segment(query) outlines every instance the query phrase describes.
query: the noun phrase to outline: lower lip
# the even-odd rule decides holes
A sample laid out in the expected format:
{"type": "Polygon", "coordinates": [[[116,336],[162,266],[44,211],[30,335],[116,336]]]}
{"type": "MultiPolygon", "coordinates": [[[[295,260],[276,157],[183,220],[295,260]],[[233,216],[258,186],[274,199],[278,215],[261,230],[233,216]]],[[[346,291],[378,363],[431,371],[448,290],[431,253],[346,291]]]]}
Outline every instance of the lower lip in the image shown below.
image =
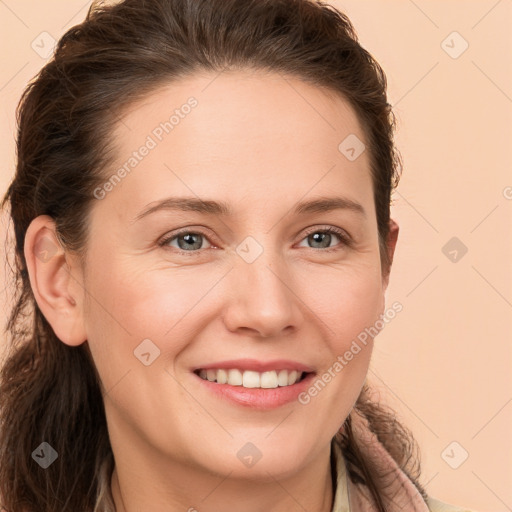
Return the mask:
{"type": "Polygon", "coordinates": [[[228,400],[235,404],[255,409],[264,410],[274,409],[294,401],[298,401],[298,396],[308,388],[315,374],[309,372],[303,380],[292,385],[274,388],[245,388],[242,386],[235,386],[227,384],[220,384],[203,379],[196,374],[194,375],[202,384],[208,390],[220,397],[228,400]]]}

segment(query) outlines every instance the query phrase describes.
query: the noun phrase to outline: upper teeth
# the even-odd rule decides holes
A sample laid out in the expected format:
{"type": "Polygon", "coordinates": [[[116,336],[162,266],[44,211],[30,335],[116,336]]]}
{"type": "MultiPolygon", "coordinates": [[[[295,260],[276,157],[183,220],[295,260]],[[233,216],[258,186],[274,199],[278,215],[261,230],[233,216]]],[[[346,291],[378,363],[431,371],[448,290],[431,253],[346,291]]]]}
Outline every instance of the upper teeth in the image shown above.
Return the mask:
{"type": "Polygon", "coordinates": [[[302,373],[295,370],[266,371],[261,373],[253,371],[243,371],[236,369],[210,369],[206,370],[202,369],[199,373],[199,376],[204,379],[221,384],[227,384],[235,386],[242,386],[246,388],[274,388],[292,385],[299,381],[302,377],[302,373]]]}

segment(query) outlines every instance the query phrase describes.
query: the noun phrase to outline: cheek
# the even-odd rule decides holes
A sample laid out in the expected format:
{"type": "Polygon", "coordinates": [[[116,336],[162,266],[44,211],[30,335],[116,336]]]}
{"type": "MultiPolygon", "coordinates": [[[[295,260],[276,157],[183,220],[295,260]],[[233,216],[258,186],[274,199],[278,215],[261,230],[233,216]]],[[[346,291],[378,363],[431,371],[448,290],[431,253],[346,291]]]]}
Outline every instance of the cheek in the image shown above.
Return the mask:
{"type": "Polygon", "coordinates": [[[197,313],[207,301],[202,301],[221,276],[210,272],[206,275],[195,272],[192,267],[186,269],[143,269],[112,262],[107,265],[98,265],[86,284],[88,295],[86,319],[88,340],[99,371],[109,378],[108,372],[117,367],[116,375],[123,369],[137,363],[133,353],[145,339],[149,339],[159,348],[161,357],[158,364],[172,363],[177,354],[184,349],[197,328],[197,313]]]}
{"type": "Polygon", "coordinates": [[[336,268],[331,267],[309,272],[303,279],[301,287],[301,297],[308,297],[307,304],[316,317],[316,323],[324,329],[326,340],[330,340],[331,349],[337,353],[344,352],[350,344],[352,340],[367,328],[373,325],[382,311],[384,303],[384,296],[379,266],[371,262],[361,263],[336,268]]]}
{"type": "Polygon", "coordinates": [[[323,354],[324,365],[319,371],[314,383],[306,392],[301,403],[305,405],[310,403],[316,410],[315,414],[324,414],[320,411],[330,411],[325,420],[335,431],[344,420],[357,399],[367,374],[373,347],[373,339],[377,332],[374,327],[382,312],[384,297],[381,281],[380,268],[376,260],[355,264],[341,268],[311,272],[308,278],[308,283],[315,283],[315,287],[307,292],[305,288],[302,293],[309,298],[309,305],[315,313],[315,325],[321,327],[325,344],[319,349],[323,354]]]}

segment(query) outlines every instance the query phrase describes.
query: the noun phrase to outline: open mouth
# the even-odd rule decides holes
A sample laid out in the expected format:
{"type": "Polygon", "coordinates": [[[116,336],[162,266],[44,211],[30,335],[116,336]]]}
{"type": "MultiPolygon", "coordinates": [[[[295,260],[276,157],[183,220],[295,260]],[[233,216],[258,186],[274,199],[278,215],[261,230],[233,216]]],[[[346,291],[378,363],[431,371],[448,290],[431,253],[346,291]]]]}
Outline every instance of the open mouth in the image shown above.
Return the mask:
{"type": "Polygon", "coordinates": [[[245,370],[235,369],[198,369],[193,372],[204,380],[219,384],[225,384],[233,386],[240,386],[246,388],[274,389],[280,387],[285,387],[292,386],[305,379],[311,373],[294,370],[275,370],[260,372],[245,370]]]}

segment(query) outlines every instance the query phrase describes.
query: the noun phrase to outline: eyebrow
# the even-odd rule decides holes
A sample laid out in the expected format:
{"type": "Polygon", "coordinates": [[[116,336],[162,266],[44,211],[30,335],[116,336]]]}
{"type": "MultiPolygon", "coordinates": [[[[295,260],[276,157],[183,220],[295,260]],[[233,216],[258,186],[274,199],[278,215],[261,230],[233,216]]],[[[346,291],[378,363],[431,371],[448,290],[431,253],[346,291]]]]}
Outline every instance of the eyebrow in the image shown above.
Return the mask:
{"type": "MultiPolygon", "coordinates": [[[[135,217],[133,223],[157,211],[164,210],[187,211],[191,211],[207,215],[225,216],[226,217],[233,216],[233,212],[228,204],[222,201],[204,200],[192,197],[171,197],[152,203],[135,217]]],[[[295,214],[321,213],[339,209],[352,211],[366,218],[366,212],[361,204],[348,198],[338,196],[336,197],[322,197],[307,201],[300,202],[296,204],[292,211],[295,214]]]]}

